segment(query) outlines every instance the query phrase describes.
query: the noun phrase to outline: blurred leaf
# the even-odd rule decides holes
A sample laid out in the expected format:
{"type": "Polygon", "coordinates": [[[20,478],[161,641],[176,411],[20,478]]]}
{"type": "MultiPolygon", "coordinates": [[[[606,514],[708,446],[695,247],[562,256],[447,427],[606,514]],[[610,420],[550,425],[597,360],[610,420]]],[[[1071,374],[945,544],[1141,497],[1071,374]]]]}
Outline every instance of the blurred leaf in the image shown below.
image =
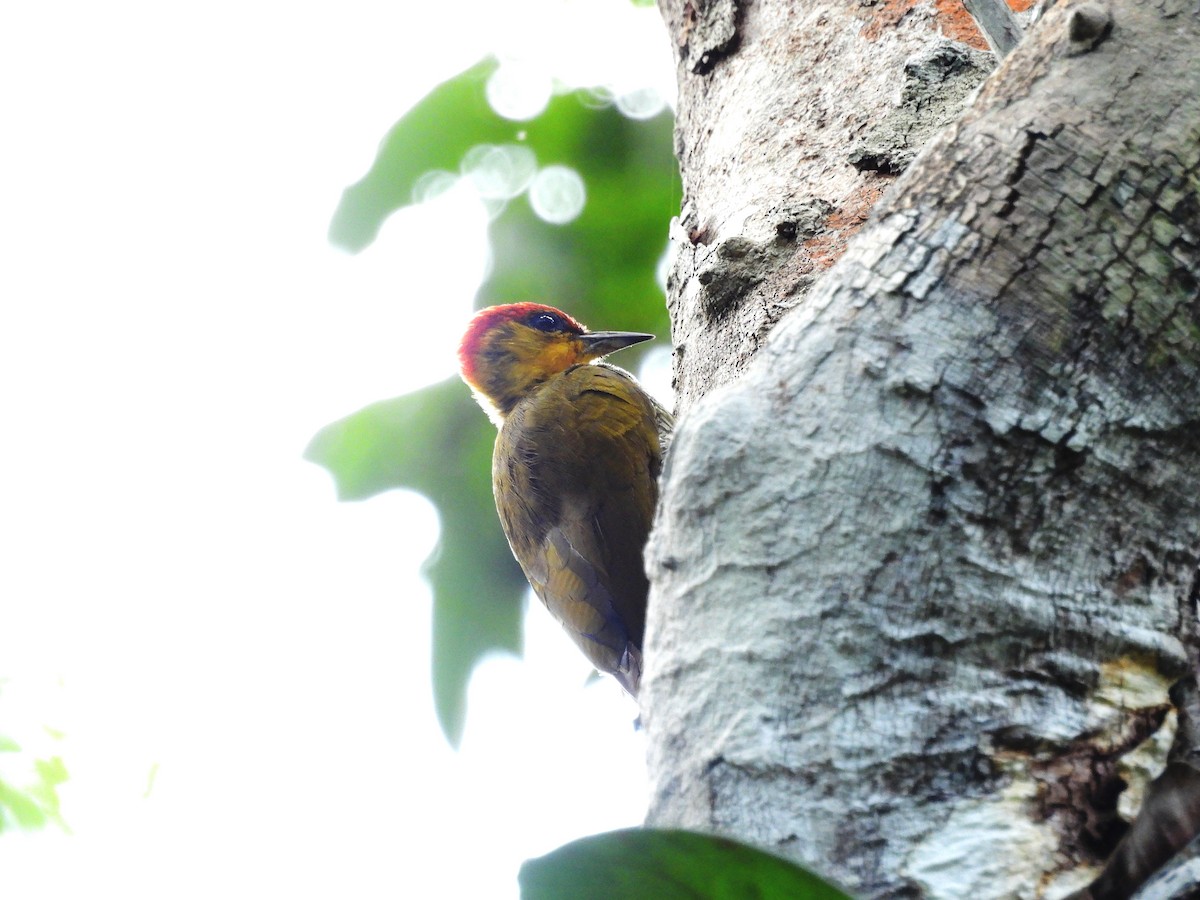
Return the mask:
{"type": "MultiPolygon", "coordinates": [[[[38,781],[28,789],[20,789],[0,779],[0,832],[13,826],[31,830],[44,827],[48,822],[54,822],[65,828],[59,810],[58,786],[67,780],[68,774],[62,759],[56,756],[48,760],[34,760],[38,781]]],[[[15,749],[15,744],[7,740],[5,750],[15,749]]]]}
{"type": "Polygon", "coordinates": [[[425,569],[434,591],[433,680],[436,706],[443,729],[452,743],[458,744],[463,724],[465,685],[478,658],[494,648],[520,652],[520,609],[527,584],[510,551],[496,515],[491,492],[491,455],[495,434],[461,381],[455,378],[415,393],[377,403],[320,430],[305,451],[305,458],[328,469],[334,475],[340,500],[362,499],[391,488],[402,487],[425,493],[438,508],[441,528],[440,544],[425,569]]]}
{"type": "Polygon", "coordinates": [[[68,774],[65,765],[60,757],[55,756],[48,760],[36,760],[35,766],[41,780],[40,788],[46,788],[53,789],[68,779],[68,774]]]}
{"type": "Polygon", "coordinates": [[[423,174],[438,169],[457,172],[467,151],[482,144],[521,144],[534,152],[539,166],[559,164],[576,169],[584,179],[588,197],[582,214],[566,226],[551,225],[534,216],[524,196],[509,202],[490,228],[495,268],[477,296],[477,306],[534,299],[558,305],[594,327],[652,331],[664,335],[669,324],[655,271],[666,248],[668,220],[678,212],[681,188],[672,146],[673,118],[666,112],[647,120],[631,120],[586,89],[555,95],[543,113],[527,123],[500,118],[488,105],[485,83],[498,64],[489,58],[434,89],[391,128],[367,176],[345,190],[330,226],[330,241],[349,250],[361,250],[374,239],[386,217],[413,202],[413,189],[423,174]]]}
{"type": "Polygon", "coordinates": [[[143,798],[149,798],[153,792],[159,768],[159,763],[153,763],[148,771],[146,786],[145,790],[143,794],[143,798]]]}
{"type": "Polygon", "coordinates": [[[29,794],[45,812],[48,818],[62,824],[59,808],[58,786],[68,780],[68,773],[61,758],[56,756],[48,760],[37,760],[35,765],[40,781],[29,789],[29,794]]]}
{"type": "Polygon", "coordinates": [[[524,862],[519,875],[522,900],[641,900],[652,897],[658,900],[729,900],[850,900],[848,894],[788,860],[728,839],[686,831],[633,828],[591,836],[567,844],[542,857],[524,862]]]}
{"type": "MultiPolygon", "coordinates": [[[[550,225],[536,216],[524,195],[509,201],[490,225],[493,269],[476,297],[476,306],[535,299],[559,306],[594,328],[645,331],[666,335],[669,322],[655,272],[666,246],[668,220],[678,209],[681,189],[672,149],[672,119],[667,113],[643,122],[629,119],[585,90],[555,95],[541,116],[520,124],[497,116],[486,102],[485,84],[497,63],[487,59],[435,89],[390,130],[367,176],[345,191],[331,223],[330,240],[350,250],[360,250],[373,240],[387,215],[412,202],[414,185],[430,169],[458,171],[464,154],[482,144],[520,144],[532,150],[540,167],[560,163],[578,171],[588,193],[582,214],[566,225],[550,225]]],[[[474,664],[492,649],[519,651],[521,602],[528,587],[505,542],[494,508],[490,478],[495,429],[470,399],[466,387],[455,379],[408,396],[377,403],[320,431],[305,456],[333,472],[342,499],[360,499],[397,486],[419,490],[437,505],[441,519],[441,544],[426,570],[434,592],[433,676],[436,706],[443,729],[454,744],[461,734],[467,682],[474,664]]],[[[642,348],[621,355],[620,364],[634,369],[642,348]]]]}
{"type": "Polygon", "coordinates": [[[32,797],[0,780],[0,831],[13,825],[27,829],[43,828],[47,821],[47,815],[32,797]]]}
{"type": "Polygon", "coordinates": [[[373,241],[384,219],[394,211],[413,202],[413,188],[421,175],[436,168],[457,171],[460,159],[474,145],[512,141],[520,126],[496,116],[488,104],[485,92],[486,81],[499,65],[494,58],[488,58],[435,88],[394,125],[382,142],[376,159],[366,177],[345,190],[331,223],[329,238],[334,245],[353,251],[360,251],[373,241]]]}

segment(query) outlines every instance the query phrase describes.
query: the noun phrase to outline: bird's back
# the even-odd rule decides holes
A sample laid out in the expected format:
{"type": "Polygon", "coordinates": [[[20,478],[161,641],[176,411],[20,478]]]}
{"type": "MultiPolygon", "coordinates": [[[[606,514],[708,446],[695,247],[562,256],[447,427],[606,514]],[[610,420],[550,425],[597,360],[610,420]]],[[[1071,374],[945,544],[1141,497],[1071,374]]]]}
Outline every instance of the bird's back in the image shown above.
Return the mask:
{"type": "Polygon", "coordinates": [[[659,433],[664,415],[629,375],[607,364],[583,364],[557,374],[527,396],[509,413],[498,436],[492,465],[498,512],[514,553],[538,595],[597,668],[615,675],[635,695],[641,668],[641,650],[648,585],[643,566],[643,551],[654,514],[662,455],[659,433]]]}

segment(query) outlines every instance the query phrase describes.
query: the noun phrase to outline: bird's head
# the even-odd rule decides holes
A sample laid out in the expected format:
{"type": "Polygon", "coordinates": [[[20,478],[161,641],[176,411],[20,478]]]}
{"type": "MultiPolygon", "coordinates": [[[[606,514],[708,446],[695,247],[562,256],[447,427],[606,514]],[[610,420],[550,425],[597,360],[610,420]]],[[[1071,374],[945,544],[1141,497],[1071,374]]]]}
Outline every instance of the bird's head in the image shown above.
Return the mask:
{"type": "Polygon", "coordinates": [[[650,339],[654,335],[628,332],[591,332],[567,314],[553,307],[528,302],[489,307],[478,312],[470,323],[459,347],[460,373],[487,412],[499,424],[522,397],[549,378],[573,366],[595,360],[624,347],[650,339]]]}

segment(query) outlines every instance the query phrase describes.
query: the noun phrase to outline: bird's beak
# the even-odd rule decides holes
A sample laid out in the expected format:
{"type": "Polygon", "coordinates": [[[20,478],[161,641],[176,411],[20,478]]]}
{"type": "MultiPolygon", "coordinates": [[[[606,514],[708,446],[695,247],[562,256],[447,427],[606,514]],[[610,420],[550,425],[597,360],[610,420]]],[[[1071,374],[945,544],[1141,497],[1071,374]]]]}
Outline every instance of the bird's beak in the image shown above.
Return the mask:
{"type": "Polygon", "coordinates": [[[591,332],[580,336],[579,340],[583,343],[586,355],[593,359],[601,357],[628,346],[653,339],[655,335],[642,333],[620,332],[591,332]]]}

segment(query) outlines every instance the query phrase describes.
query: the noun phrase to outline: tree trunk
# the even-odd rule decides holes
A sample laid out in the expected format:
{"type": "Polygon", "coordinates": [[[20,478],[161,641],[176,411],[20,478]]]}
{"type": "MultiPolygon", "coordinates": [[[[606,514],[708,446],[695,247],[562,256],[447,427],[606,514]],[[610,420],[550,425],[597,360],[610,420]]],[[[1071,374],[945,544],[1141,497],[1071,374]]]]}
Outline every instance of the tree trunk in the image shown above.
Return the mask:
{"type": "Polygon", "coordinates": [[[669,285],[681,417],[664,477],[661,511],[647,554],[652,586],[642,698],[654,792],[648,823],[713,830],[782,852],[837,879],[862,897],[1055,897],[1088,883],[1100,870],[1168,757],[1192,777],[1200,536],[1200,9],[1194,1],[1061,3],[1044,16],[960,116],[909,163],[928,135],[957,113],[985,67],[979,52],[938,36],[967,34],[942,1],[886,0],[856,4],[663,0],[664,14],[677,44],[681,84],[677,144],[686,190],[669,285]]]}

